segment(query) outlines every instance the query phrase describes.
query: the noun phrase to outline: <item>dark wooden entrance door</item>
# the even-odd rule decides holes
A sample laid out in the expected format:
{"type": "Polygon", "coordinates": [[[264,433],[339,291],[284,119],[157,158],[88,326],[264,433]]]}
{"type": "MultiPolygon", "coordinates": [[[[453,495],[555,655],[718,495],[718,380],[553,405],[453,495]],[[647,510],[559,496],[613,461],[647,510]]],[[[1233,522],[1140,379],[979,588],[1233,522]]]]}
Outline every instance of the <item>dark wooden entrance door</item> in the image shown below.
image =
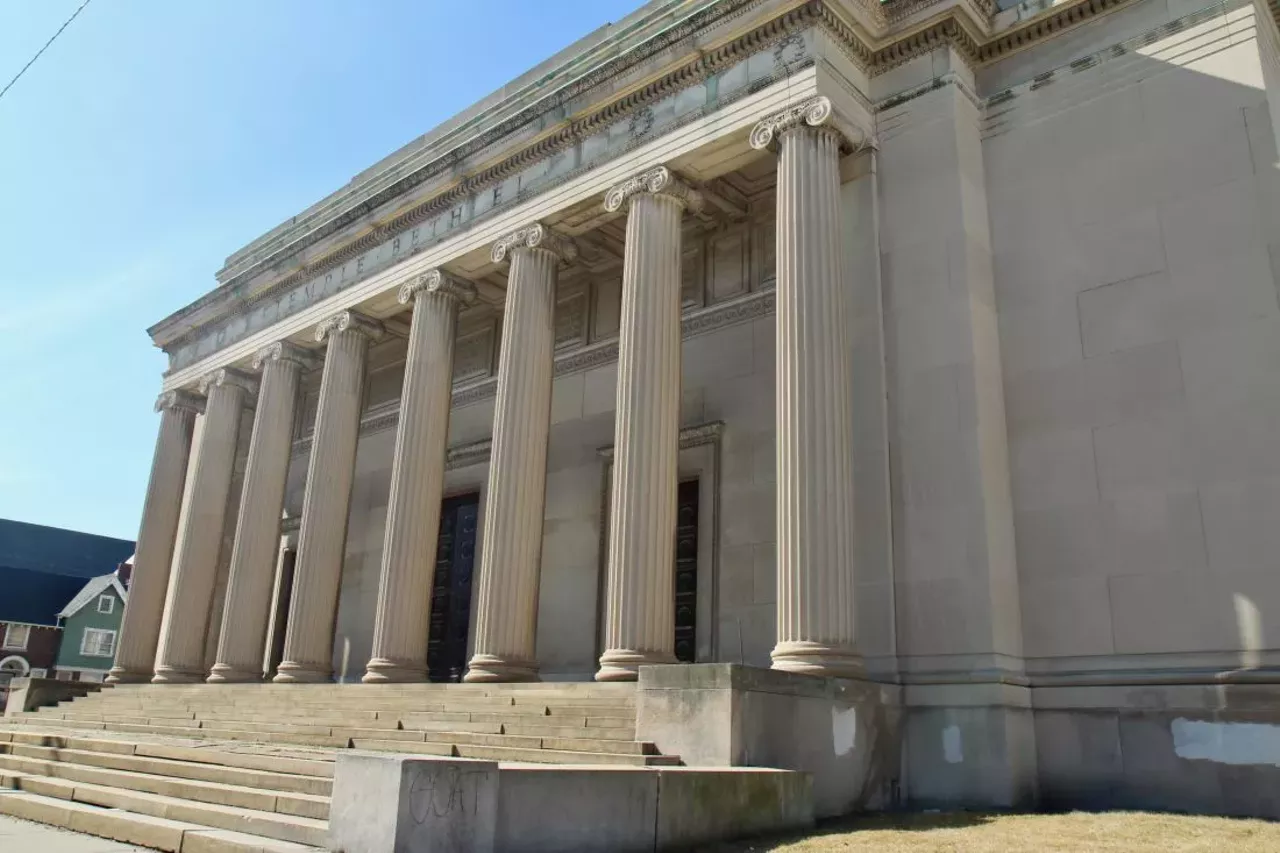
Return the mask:
{"type": "Polygon", "coordinates": [[[696,479],[679,483],[677,498],[677,519],[675,561],[675,654],[678,661],[691,663],[696,661],[697,572],[698,542],[698,512],[699,484],[696,479]]]}
{"type": "Polygon", "coordinates": [[[465,672],[472,583],[475,559],[479,494],[471,494],[447,499],[442,504],[432,596],[428,648],[428,676],[431,682],[459,682],[465,672]]]}

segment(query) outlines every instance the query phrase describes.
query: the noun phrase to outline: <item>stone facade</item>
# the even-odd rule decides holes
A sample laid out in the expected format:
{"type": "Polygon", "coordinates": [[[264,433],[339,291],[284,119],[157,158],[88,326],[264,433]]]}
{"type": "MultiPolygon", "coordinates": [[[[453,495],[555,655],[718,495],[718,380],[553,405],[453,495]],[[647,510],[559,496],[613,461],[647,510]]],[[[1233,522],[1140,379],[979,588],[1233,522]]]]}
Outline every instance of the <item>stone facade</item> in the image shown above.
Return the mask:
{"type": "Polygon", "coordinates": [[[661,1],[571,48],[229,258],[215,291],[150,329],[172,360],[118,668],[119,679],[257,678],[256,653],[277,681],[423,679],[441,576],[449,570],[452,615],[471,621],[458,654],[473,680],[632,678],[639,664],[674,661],[682,630],[696,662],[742,663],[880,684],[897,708],[882,731],[898,756],[883,796],[918,804],[1128,804],[1279,815],[1252,787],[1275,784],[1277,660],[1280,372],[1280,179],[1276,143],[1280,29],[1262,2],[1032,2],[1001,9],[980,1],[705,0],[677,25],[661,1]],[[255,388],[256,353],[282,342],[297,350],[298,405],[255,388]],[[474,493],[477,517],[464,580],[435,504],[474,493]],[[263,550],[283,505],[286,560],[263,550]],[[297,554],[291,589],[270,577],[297,554]],[[225,590],[250,616],[220,610],[225,590]],[[584,78],[570,68],[613,56],[584,78]]]}

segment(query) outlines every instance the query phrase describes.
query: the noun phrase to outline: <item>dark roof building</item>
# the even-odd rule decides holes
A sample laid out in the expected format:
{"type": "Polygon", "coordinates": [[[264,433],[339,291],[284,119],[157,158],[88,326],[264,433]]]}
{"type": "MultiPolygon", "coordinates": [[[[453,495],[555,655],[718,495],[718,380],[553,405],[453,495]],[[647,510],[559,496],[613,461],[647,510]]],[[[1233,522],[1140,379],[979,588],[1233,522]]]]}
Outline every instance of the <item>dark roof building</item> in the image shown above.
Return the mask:
{"type": "Polygon", "coordinates": [[[15,521],[0,519],[0,622],[14,622],[41,625],[56,625],[59,612],[82,590],[89,579],[109,573],[133,554],[135,542],[131,541],[15,521]]]}

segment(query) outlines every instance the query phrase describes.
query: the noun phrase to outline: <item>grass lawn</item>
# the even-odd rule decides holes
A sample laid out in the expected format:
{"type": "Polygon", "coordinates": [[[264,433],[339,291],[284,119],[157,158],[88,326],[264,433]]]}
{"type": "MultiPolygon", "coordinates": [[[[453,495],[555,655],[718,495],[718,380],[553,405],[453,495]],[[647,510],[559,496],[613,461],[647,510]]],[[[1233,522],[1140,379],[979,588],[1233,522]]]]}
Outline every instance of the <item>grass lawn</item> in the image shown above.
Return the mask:
{"type": "Polygon", "coordinates": [[[1280,850],[1280,824],[1268,821],[1131,812],[1046,814],[989,814],[960,812],[950,813],[856,817],[821,823],[815,833],[738,842],[707,848],[706,853],[747,853],[751,851],[862,851],[888,853],[1007,853],[1011,851],[1117,853],[1275,853],[1280,850]]]}

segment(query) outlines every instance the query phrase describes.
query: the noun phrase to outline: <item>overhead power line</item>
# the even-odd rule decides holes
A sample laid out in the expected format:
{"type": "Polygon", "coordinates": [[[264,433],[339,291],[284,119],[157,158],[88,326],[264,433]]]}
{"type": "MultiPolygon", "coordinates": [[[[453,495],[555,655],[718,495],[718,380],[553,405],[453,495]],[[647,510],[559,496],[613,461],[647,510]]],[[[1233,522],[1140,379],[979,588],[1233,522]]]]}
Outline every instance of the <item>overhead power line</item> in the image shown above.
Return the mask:
{"type": "Polygon", "coordinates": [[[1,99],[18,80],[52,44],[92,0],[85,0],[36,53],[0,91],[1,99]]]}

